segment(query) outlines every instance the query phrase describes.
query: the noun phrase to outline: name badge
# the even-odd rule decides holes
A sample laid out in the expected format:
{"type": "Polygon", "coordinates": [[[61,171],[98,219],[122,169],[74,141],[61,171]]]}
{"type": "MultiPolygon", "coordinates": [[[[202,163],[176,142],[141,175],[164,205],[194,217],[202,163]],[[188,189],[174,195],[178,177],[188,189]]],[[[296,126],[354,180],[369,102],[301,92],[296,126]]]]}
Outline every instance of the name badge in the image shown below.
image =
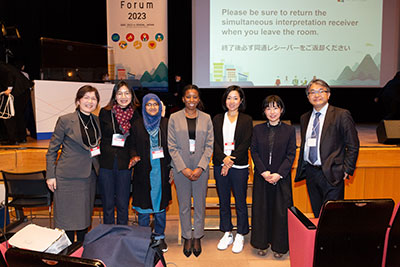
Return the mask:
{"type": "Polygon", "coordinates": [[[189,139],[189,149],[190,153],[194,153],[195,151],[195,139],[189,139]]]}
{"type": "Polygon", "coordinates": [[[307,142],[307,145],[310,147],[316,147],[317,143],[316,145],[316,138],[309,138],[307,142]]]}
{"type": "Polygon", "coordinates": [[[224,150],[225,154],[226,152],[230,153],[235,149],[234,144],[234,142],[227,142],[225,143],[224,144],[224,150]]]}
{"type": "Polygon", "coordinates": [[[100,147],[98,146],[92,148],[90,148],[91,156],[92,157],[93,157],[97,156],[101,154],[100,151],[100,147]]]}
{"type": "Polygon", "coordinates": [[[155,147],[157,148],[152,148],[151,151],[152,159],[157,159],[164,158],[163,148],[161,147],[155,147]]]}
{"type": "Polygon", "coordinates": [[[112,146],[123,147],[124,147],[125,141],[125,137],[123,135],[119,134],[113,134],[112,139],[112,146]]]}

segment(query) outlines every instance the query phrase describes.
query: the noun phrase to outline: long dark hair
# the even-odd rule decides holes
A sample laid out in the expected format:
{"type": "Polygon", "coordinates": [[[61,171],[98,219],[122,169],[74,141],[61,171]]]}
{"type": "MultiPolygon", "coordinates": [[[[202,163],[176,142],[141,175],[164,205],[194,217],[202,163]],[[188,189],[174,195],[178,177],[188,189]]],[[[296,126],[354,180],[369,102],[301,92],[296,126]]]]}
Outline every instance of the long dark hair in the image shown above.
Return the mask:
{"type": "Polygon", "coordinates": [[[226,111],[228,110],[226,106],[226,100],[230,92],[235,91],[237,91],[240,97],[241,102],[238,109],[240,112],[244,111],[246,107],[246,103],[245,96],[243,89],[239,86],[235,85],[230,85],[225,91],[222,97],[222,104],[221,102],[224,111],[226,111]]]}
{"type": "Polygon", "coordinates": [[[132,96],[131,103],[129,104],[132,108],[134,111],[140,106],[140,102],[139,102],[133,89],[128,86],[127,81],[126,83],[123,79],[116,84],[115,85],[113,89],[111,98],[109,102],[104,108],[105,109],[110,111],[116,102],[116,95],[118,91],[121,87],[125,86],[129,89],[132,96]]]}

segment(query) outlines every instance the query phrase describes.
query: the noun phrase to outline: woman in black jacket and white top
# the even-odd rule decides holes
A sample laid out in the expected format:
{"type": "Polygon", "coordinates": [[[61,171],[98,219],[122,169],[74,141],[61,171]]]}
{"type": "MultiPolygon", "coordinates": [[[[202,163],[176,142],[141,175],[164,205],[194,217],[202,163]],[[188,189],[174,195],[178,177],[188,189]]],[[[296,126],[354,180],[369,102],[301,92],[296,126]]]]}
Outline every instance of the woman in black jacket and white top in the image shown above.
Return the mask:
{"type": "Polygon", "coordinates": [[[133,123],[140,116],[136,110],[139,104],[134,92],[125,81],[121,81],[114,86],[110,101],[107,106],[101,109],[99,116],[101,130],[103,134],[102,140],[100,145],[101,151],[100,162],[99,185],[102,198],[104,217],[103,222],[106,224],[115,224],[115,219],[114,210],[117,206],[117,224],[128,225],[128,213],[130,192],[132,171],[128,168],[129,162],[132,155],[130,144],[132,140],[133,123]]]}
{"type": "Polygon", "coordinates": [[[213,154],[214,172],[219,198],[220,208],[220,230],[225,233],[219,242],[217,246],[219,250],[226,250],[233,242],[230,201],[231,189],[235,198],[235,204],[237,216],[237,232],[232,249],[233,253],[238,253],[242,251],[244,243],[244,237],[249,231],[248,214],[246,200],[247,191],[248,169],[248,150],[251,143],[252,131],[253,126],[251,117],[241,112],[245,109],[245,96],[243,90],[238,86],[230,86],[225,91],[222,98],[222,104],[223,108],[226,112],[215,116],[213,120],[214,132],[215,137],[213,154]]]}

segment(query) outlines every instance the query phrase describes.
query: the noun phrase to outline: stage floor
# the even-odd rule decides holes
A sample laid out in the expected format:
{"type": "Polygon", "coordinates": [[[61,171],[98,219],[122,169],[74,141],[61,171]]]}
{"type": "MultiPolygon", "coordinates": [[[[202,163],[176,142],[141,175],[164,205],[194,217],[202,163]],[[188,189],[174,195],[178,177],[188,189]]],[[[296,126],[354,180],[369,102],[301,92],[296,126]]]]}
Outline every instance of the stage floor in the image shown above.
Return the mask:
{"type": "MultiPolygon", "coordinates": [[[[356,126],[358,133],[361,147],[399,147],[399,145],[387,145],[378,143],[376,134],[376,130],[377,124],[357,124],[356,126]]],[[[0,149],[5,149],[9,148],[14,149],[27,149],[31,148],[38,149],[47,149],[50,140],[38,140],[28,137],[27,139],[27,143],[21,144],[17,146],[1,146],[0,144],[0,149]]],[[[297,146],[300,146],[300,126],[298,125],[294,125],[296,129],[296,135],[297,146]]]]}

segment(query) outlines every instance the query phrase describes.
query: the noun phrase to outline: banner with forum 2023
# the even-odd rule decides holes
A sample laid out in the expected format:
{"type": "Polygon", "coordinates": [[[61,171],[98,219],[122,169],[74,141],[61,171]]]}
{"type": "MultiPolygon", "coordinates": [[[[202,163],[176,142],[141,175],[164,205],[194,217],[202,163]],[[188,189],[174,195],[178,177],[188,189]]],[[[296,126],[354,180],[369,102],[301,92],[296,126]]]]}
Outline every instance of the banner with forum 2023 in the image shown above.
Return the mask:
{"type": "Polygon", "coordinates": [[[126,0],[107,0],[107,23],[108,45],[109,49],[108,58],[109,70],[110,78],[118,80],[126,79],[139,87],[146,87],[152,90],[166,90],[168,86],[168,72],[167,53],[168,49],[167,38],[167,0],[140,1],[126,0]]]}

